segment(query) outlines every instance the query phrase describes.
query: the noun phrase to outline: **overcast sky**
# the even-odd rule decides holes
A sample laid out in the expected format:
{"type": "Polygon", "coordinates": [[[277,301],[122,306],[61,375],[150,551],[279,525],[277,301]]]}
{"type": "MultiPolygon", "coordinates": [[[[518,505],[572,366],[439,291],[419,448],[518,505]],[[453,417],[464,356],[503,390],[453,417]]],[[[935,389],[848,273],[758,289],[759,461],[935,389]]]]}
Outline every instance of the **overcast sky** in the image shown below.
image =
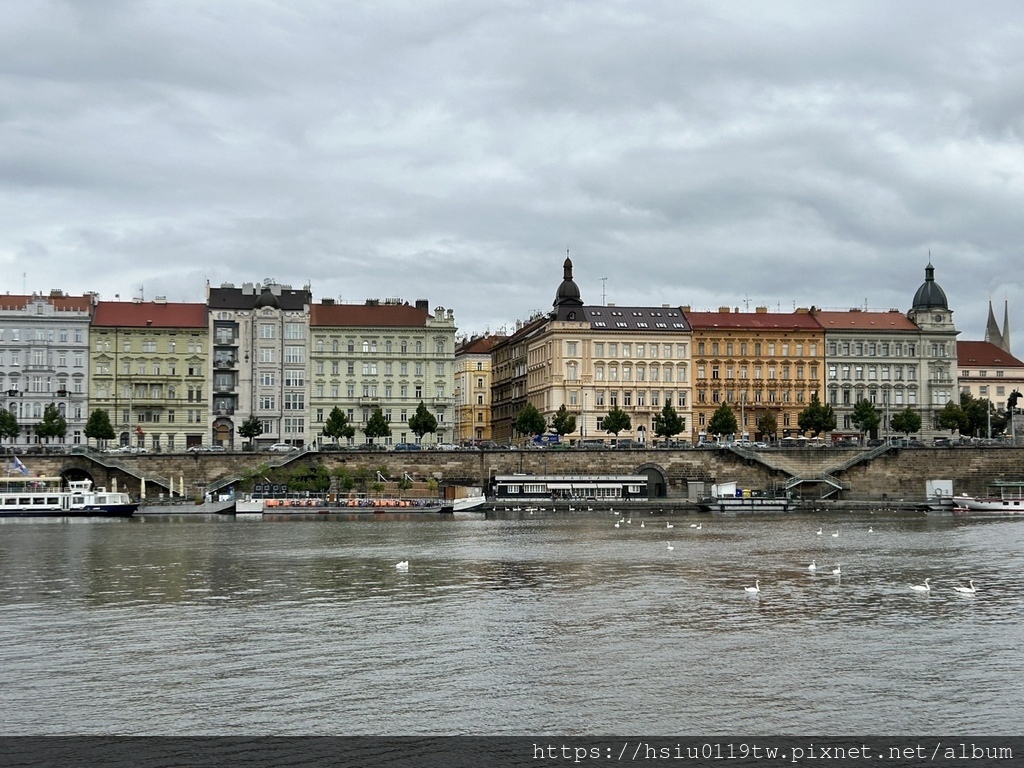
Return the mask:
{"type": "Polygon", "coordinates": [[[394,297],[452,308],[461,333],[496,332],[551,306],[568,249],[585,303],[791,309],[796,306],[908,310],[930,257],[963,339],[982,339],[990,297],[1000,318],[1007,297],[1015,336],[1024,336],[1024,5],[1016,2],[781,2],[381,0],[365,2],[6,0],[0,39],[0,292],[98,291],[103,299],[165,296],[172,301],[205,301],[205,285],[275,280],[347,302],[394,297]]]}

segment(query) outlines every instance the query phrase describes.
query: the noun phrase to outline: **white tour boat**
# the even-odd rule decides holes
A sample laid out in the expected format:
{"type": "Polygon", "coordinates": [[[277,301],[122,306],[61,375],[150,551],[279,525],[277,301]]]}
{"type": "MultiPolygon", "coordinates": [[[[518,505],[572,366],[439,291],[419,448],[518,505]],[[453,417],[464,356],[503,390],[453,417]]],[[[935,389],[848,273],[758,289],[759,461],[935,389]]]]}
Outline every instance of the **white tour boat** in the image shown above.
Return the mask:
{"type": "Polygon", "coordinates": [[[7,517],[131,517],[139,506],[127,493],[108,491],[102,487],[93,487],[92,481],[87,479],[66,482],[60,477],[38,477],[23,476],[0,478],[0,516],[7,517]]]}
{"type": "Polygon", "coordinates": [[[965,494],[953,496],[953,500],[956,506],[970,512],[984,512],[1008,514],[1024,514],[1024,481],[996,481],[989,484],[986,496],[970,496],[965,494]]]}

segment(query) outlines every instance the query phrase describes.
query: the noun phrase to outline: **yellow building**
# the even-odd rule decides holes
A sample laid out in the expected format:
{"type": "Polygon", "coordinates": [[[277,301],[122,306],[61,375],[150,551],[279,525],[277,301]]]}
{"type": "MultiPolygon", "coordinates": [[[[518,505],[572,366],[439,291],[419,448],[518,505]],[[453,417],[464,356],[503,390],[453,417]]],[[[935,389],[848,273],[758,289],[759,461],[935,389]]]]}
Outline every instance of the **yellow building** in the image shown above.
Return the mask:
{"type": "Polygon", "coordinates": [[[690,395],[690,327],[679,307],[585,306],[573,278],[571,259],[563,263],[563,280],[556,293],[552,312],[533,319],[493,347],[494,436],[500,442],[527,440],[530,436],[516,433],[513,422],[527,402],[533,404],[549,423],[562,405],[576,417],[576,431],[565,437],[571,440],[634,441],[646,445],[654,439],[654,418],[669,404],[684,422],[684,437],[691,429],[690,395]],[[604,421],[610,410],[618,408],[630,417],[630,427],[614,435],[606,431],[604,421]]]}
{"type": "Polygon", "coordinates": [[[735,414],[739,430],[735,438],[756,440],[800,434],[798,416],[816,394],[824,400],[824,331],[808,312],[772,313],[762,306],[754,312],[740,312],[722,308],[717,312],[692,312],[684,307],[684,313],[692,329],[693,359],[693,436],[696,441],[730,437],[708,434],[707,427],[713,413],[726,403],[735,414]],[[775,417],[776,432],[771,436],[758,429],[758,422],[766,413],[775,417]]]}
{"type": "Polygon", "coordinates": [[[455,380],[454,385],[455,411],[454,442],[460,445],[471,441],[489,441],[493,439],[491,420],[491,351],[496,342],[503,340],[504,336],[473,337],[458,345],[455,352],[455,380]]]}
{"type": "Polygon", "coordinates": [[[208,390],[206,377],[209,353],[206,305],[199,303],[169,303],[160,299],[150,302],[97,302],[90,330],[90,410],[101,409],[107,412],[120,445],[131,445],[153,451],[179,451],[202,443],[208,429],[208,390]]]}

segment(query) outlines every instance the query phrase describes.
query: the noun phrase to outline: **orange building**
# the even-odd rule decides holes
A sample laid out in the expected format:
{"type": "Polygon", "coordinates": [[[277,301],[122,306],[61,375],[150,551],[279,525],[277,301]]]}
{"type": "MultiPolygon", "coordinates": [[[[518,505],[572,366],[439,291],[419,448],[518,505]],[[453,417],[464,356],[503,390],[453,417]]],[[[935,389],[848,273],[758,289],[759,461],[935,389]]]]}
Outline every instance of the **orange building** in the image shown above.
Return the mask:
{"type": "Polygon", "coordinates": [[[824,331],[806,309],[790,313],[773,313],[760,306],[753,312],[741,312],[723,308],[716,312],[694,312],[684,307],[683,312],[692,329],[693,411],[693,438],[698,441],[729,437],[707,434],[707,426],[714,412],[725,402],[734,411],[739,429],[735,439],[766,439],[800,434],[798,416],[816,394],[823,400],[824,331]],[[759,420],[767,414],[775,417],[776,431],[771,435],[758,427],[759,420]]]}

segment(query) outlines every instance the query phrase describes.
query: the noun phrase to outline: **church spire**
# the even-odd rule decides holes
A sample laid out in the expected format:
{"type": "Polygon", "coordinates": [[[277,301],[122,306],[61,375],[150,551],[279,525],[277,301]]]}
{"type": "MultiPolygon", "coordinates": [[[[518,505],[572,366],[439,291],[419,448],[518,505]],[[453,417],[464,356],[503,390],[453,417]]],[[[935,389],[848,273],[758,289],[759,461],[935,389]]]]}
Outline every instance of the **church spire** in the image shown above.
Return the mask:
{"type": "Polygon", "coordinates": [[[1003,343],[1003,338],[995,317],[991,297],[988,304],[988,318],[986,326],[985,336],[984,340],[1000,348],[1005,350],[1003,343]]]}

